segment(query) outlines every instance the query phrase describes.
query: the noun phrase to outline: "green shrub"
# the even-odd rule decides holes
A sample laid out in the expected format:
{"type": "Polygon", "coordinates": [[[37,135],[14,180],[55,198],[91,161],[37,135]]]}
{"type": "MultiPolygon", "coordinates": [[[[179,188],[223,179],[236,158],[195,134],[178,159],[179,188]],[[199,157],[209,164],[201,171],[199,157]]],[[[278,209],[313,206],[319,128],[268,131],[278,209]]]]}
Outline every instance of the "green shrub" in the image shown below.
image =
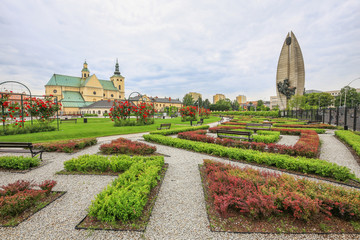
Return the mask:
{"type": "Polygon", "coordinates": [[[345,130],[338,130],[340,131],[335,131],[335,135],[340,139],[352,147],[359,157],[360,155],[360,136],[357,134],[353,132],[345,130]]]}
{"type": "Polygon", "coordinates": [[[129,168],[116,179],[92,201],[92,203],[89,209],[89,216],[96,217],[99,221],[111,222],[120,220],[125,222],[140,217],[145,206],[148,200],[148,196],[152,188],[156,186],[159,178],[159,174],[164,164],[164,156],[155,156],[151,157],[134,157],[130,166],[123,166],[129,168]]]}
{"type": "Polygon", "coordinates": [[[97,172],[107,172],[105,171],[119,172],[127,170],[136,159],[126,155],[120,155],[111,157],[99,155],[90,155],[86,154],[78,157],[79,158],[74,158],[64,162],[64,166],[65,170],[69,171],[73,171],[84,172],[84,173],[96,171],[97,172]]]}
{"type": "Polygon", "coordinates": [[[231,148],[209,143],[197,142],[152,134],[148,134],[143,136],[145,140],[155,142],[166,145],[209,154],[222,157],[226,157],[235,160],[240,160],[253,163],[262,164],[270,166],[274,166],[281,169],[291,170],[304,173],[308,173],[325,177],[333,178],[340,181],[345,181],[349,179],[355,179],[355,175],[351,173],[349,168],[322,160],[302,157],[293,157],[286,155],[271,153],[261,152],[254,150],[248,150],[236,148],[231,148]]]}
{"type": "Polygon", "coordinates": [[[0,135],[7,135],[26,134],[31,133],[42,132],[55,131],[56,129],[56,127],[48,125],[49,124],[36,124],[32,125],[27,125],[23,128],[15,127],[17,128],[8,127],[1,129],[0,130],[0,135]]]}
{"type": "Polygon", "coordinates": [[[0,157],[0,168],[13,169],[17,169],[24,170],[28,169],[32,167],[35,167],[39,165],[41,160],[37,158],[30,157],[16,156],[4,156],[0,157]]]}

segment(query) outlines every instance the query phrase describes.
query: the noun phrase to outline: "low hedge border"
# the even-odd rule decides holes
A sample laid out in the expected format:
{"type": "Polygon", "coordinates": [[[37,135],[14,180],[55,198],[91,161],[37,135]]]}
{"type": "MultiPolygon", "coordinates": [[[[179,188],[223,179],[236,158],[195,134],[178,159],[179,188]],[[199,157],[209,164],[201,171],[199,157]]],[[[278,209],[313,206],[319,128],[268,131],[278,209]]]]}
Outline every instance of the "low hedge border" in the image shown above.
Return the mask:
{"type": "Polygon", "coordinates": [[[347,144],[354,150],[358,157],[360,157],[360,136],[356,134],[353,132],[346,130],[337,130],[339,131],[335,131],[335,135],[341,140],[345,142],[347,144]]]}
{"type": "Polygon", "coordinates": [[[200,126],[190,127],[177,129],[159,130],[150,132],[150,134],[154,134],[161,135],[165,136],[170,135],[176,134],[181,132],[192,131],[203,129],[207,129],[210,127],[207,125],[204,125],[200,126]]]}
{"type": "Polygon", "coordinates": [[[125,222],[139,218],[142,214],[144,208],[147,203],[150,190],[156,186],[160,178],[159,174],[164,165],[164,156],[140,157],[132,157],[132,162],[126,171],[117,178],[100,193],[96,196],[89,208],[89,216],[94,217],[101,221],[108,222],[121,221],[125,222]]]}
{"type": "Polygon", "coordinates": [[[41,162],[41,160],[35,157],[14,156],[1,156],[0,159],[0,168],[6,169],[25,170],[29,169],[30,168],[39,166],[41,162]]]}
{"type": "Polygon", "coordinates": [[[247,150],[234,148],[230,148],[210,143],[196,142],[188,140],[173,138],[153,134],[143,135],[143,136],[146,141],[156,142],[162,144],[170,146],[209,154],[221,157],[229,158],[235,160],[239,160],[251,163],[255,163],[270,166],[274,166],[278,168],[303,173],[313,174],[318,176],[331,178],[340,181],[345,182],[349,180],[358,180],[353,173],[351,173],[349,168],[325,161],[326,160],[313,159],[302,157],[293,157],[286,155],[271,153],[266,153],[253,150],[247,150]]]}

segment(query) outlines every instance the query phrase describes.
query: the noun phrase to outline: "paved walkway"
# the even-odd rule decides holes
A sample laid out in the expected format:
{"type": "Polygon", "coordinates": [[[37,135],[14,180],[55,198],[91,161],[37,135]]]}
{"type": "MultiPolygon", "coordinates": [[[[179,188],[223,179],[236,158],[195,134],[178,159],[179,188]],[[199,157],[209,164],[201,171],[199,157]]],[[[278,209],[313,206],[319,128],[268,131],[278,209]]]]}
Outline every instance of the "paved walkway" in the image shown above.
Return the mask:
{"type": "MultiPolygon", "coordinates": [[[[15,228],[0,228],[1,239],[119,239],[222,239],[323,239],[325,235],[300,235],[252,234],[218,233],[210,231],[206,212],[203,192],[198,167],[205,158],[228,163],[231,161],[206,155],[165,146],[154,144],[157,148],[157,152],[170,156],[165,158],[165,162],[170,164],[152,213],[149,224],[144,233],[134,232],[75,230],[74,228],[87,214],[86,210],[94,197],[116,177],[102,176],[73,176],[55,175],[56,172],[62,170],[64,161],[83,154],[93,154],[97,152],[100,144],[96,145],[75,154],[55,153],[45,153],[44,158],[50,163],[42,167],[24,174],[0,172],[0,181],[3,185],[21,179],[33,179],[37,182],[47,179],[55,179],[58,183],[54,190],[68,191],[65,195],[15,228]]],[[[330,135],[321,136],[324,148],[324,155],[328,151],[327,144],[343,145],[330,135]]],[[[360,239],[358,235],[330,235],[330,239],[360,239]]],[[[142,139],[142,134],[133,134],[120,136],[135,140],[142,139]]],[[[103,143],[119,137],[119,136],[99,138],[99,143],[103,143]]],[[[246,166],[246,164],[230,162],[238,166],[246,166]]],[[[340,152],[337,151],[328,155],[330,156],[340,152]]],[[[348,155],[349,159],[343,161],[352,161],[348,155]]]]}

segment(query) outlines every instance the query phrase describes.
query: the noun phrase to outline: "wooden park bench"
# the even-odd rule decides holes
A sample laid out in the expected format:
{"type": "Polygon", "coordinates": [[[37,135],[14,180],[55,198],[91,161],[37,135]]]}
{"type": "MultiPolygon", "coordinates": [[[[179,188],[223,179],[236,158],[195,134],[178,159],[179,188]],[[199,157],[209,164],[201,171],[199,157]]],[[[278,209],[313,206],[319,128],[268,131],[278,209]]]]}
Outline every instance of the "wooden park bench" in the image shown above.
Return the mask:
{"type": "Polygon", "coordinates": [[[0,142],[0,152],[8,152],[21,153],[25,153],[29,152],[25,149],[22,148],[27,148],[31,153],[32,157],[33,157],[39,154],[40,159],[42,159],[42,156],[43,150],[34,150],[33,147],[32,143],[26,142],[0,142]],[[8,149],[10,148],[18,148],[16,149],[8,149]]]}
{"type": "Polygon", "coordinates": [[[243,131],[237,131],[221,129],[219,129],[215,132],[217,132],[217,137],[222,138],[227,138],[244,139],[250,141],[252,141],[253,138],[252,137],[251,138],[252,134],[251,132],[243,131]],[[248,136],[246,137],[240,137],[242,136],[248,136]],[[236,135],[238,136],[233,136],[236,135]]]}
{"type": "Polygon", "coordinates": [[[252,130],[255,132],[258,130],[271,130],[271,128],[272,124],[270,123],[247,123],[245,129],[252,130]]]}
{"type": "Polygon", "coordinates": [[[320,120],[310,120],[306,122],[306,125],[315,124],[319,124],[323,122],[320,120]]]}
{"type": "Polygon", "coordinates": [[[73,122],[77,123],[77,119],[70,119],[64,118],[66,119],[60,119],[60,123],[62,123],[64,121],[75,121],[73,122]]]}
{"type": "Polygon", "coordinates": [[[171,125],[171,123],[167,124],[161,124],[160,127],[156,128],[159,130],[168,129],[170,129],[171,125]]]}
{"type": "Polygon", "coordinates": [[[176,118],[177,116],[177,114],[171,114],[170,118],[171,117],[172,118],[176,118]]]}

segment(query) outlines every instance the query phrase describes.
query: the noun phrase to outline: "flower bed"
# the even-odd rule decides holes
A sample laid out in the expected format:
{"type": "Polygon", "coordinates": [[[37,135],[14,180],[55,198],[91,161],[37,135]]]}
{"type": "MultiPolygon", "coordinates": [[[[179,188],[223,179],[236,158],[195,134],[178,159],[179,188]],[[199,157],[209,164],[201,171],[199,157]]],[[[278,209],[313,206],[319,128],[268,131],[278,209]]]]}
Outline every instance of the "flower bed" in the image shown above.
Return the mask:
{"type": "MultiPolygon", "coordinates": [[[[347,189],[328,184],[302,179],[297,179],[286,174],[279,174],[256,170],[249,168],[240,168],[225,164],[208,160],[204,160],[204,167],[203,171],[205,191],[208,195],[208,200],[210,207],[215,209],[218,215],[208,218],[212,220],[220,216],[220,222],[224,223],[223,227],[227,228],[226,222],[235,227],[234,221],[241,220],[243,224],[238,224],[238,231],[248,231],[246,221],[252,222],[250,231],[254,231],[261,224],[261,220],[275,218],[282,221],[271,221],[270,228],[274,232],[278,230],[279,223],[285,221],[294,224],[293,232],[304,230],[297,227],[305,225],[308,232],[313,231],[318,232],[323,230],[320,223],[326,224],[331,228],[338,228],[339,223],[349,231],[356,231],[349,221],[356,222],[360,220],[360,192],[356,190],[347,189]],[[227,221],[230,217],[232,221],[227,221]]],[[[282,230],[289,231],[290,228],[282,230]]]]}
{"type": "Polygon", "coordinates": [[[56,185],[56,181],[46,180],[39,184],[34,184],[29,181],[19,180],[14,183],[9,184],[5,186],[1,186],[2,190],[0,190],[0,225],[5,226],[13,226],[18,224],[32,214],[39,210],[40,203],[42,208],[58,197],[64,193],[51,193],[52,188],[56,185]],[[39,190],[31,188],[36,187],[40,188],[39,190]]]}
{"type": "Polygon", "coordinates": [[[340,131],[335,131],[335,135],[340,139],[349,145],[353,148],[357,155],[360,156],[360,136],[356,134],[353,132],[346,130],[338,130],[340,131]]]}
{"type": "MultiPolygon", "coordinates": [[[[154,156],[152,157],[137,157],[132,159],[131,164],[125,159],[126,171],[117,178],[100,193],[95,198],[89,208],[89,215],[79,224],[77,228],[90,228],[99,227],[108,229],[144,230],[151,213],[152,205],[148,205],[150,194],[155,187],[160,183],[161,176],[161,172],[164,166],[164,156],[154,156]],[[144,215],[144,208],[148,206],[148,213],[144,215]],[[141,223],[136,221],[142,219],[141,223]]],[[[154,195],[150,198],[153,204],[157,196],[154,195]]]]}
{"type": "Polygon", "coordinates": [[[183,139],[175,138],[152,134],[142,135],[146,141],[156,142],[162,144],[174,147],[201,152],[217,156],[229,158],[232,160],[238,160],[258,164],[277,167],[276,168],[289,170],[301,173],[305,173],[334,179],[340,181],[346,181],[352,179],[356,179],[355,175],[351,172],[349,168],[325,161],[325,160],[301,157],[294,157],[282,154],[269,153],[252,150],[248,150],[236,148],[231,148],[217,145],[217,144],[198,142],[183,139]]]}
{"type": "MultiPolygon", "coordinates": [[[[315,131],[309,130],[298,130],[294,131],[290,131],[289,133],[296,134],[300,134],[300,137],[298,141],[294,146],[290,146],[272,143],[266,144],[260,141],[264,139],[262,135],[259,136],[253,135],[255,141],[256,137],[258,142],[249,142],[232,139],[220,138],[215,138],[208,136],[200,135],[195,132],[179,133],[178,136],[179,138],[184,139],[209,143],[213,143],[218,144],[223,146],[257,150],[260,151],[264,151],[274,153],[286,154],[292,156],[302,156],[306,157],[311,158],[317,157],[319,152],[319,147],[320,141],[318,136],[315,131]]],[[[257,131],[260,133],[266,134],[270,131],[257,131]]],[[[214,128],[208,129],[212,132],[214,132],[214,128]]],[[[275,139],[280,136],[274,136],[275,139]]],[[[225,128],[228,129],[235,129],[233,128],[225,128]]]]}
{"type": "Polygon", "coordinates": [[[110,142],[112,143],[106,144],[102,144],[100,147],[100,151],[105,154],[130,154],[147,155],[152,154],[156,151],[156,147],[148,145],[144,143],[133,141],[123,138],[119,138],[117,139],[110,142]]]}
{"type": "Polygon", "coordinates": [[[35,148],[44,150],[46,152],[65,152],[70,153],[96,144],[97,142],[96,138],[87,138],[83,139],[77,139],[61,141],[42,143],[37,143],[33,144],[35,148]]]}

